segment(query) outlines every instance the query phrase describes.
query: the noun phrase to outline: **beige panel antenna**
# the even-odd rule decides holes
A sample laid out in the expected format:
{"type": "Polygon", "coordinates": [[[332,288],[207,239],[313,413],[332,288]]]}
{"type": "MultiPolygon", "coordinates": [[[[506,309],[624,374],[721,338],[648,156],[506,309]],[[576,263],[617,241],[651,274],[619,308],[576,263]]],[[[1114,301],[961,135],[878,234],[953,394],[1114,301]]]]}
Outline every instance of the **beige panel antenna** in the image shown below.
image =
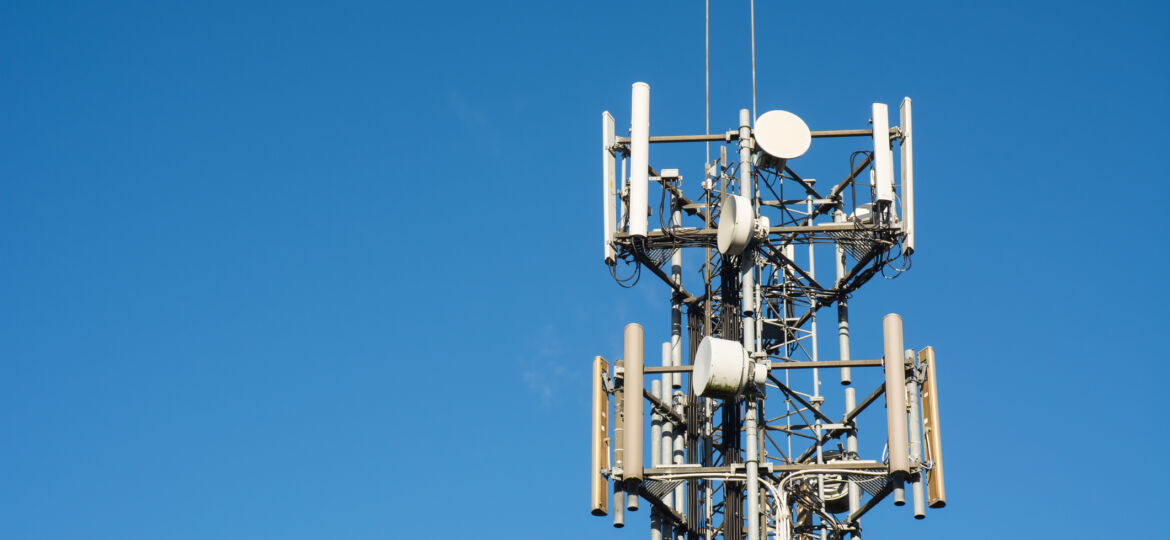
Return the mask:
{"type": "Polygon", "coordinates": [[[609,396],[603,383],[603,376],[608,373],[608,363],[600,355],[593,358],[592,375],[592,403],[590,481],[590,489],[591,511],[593,515],[603,516],[608,514],[608,483],[602,471],[609,468],[609,448],[610,442],[608,430],[609,418],[609,396]]]}
{"type": "Polygon", "coordinates": [[[934,348],[928,346],[918,353],[920,363],[926,366],[926,375],[921,395],[923,408],[923,431],[926,453],[925,458],[933,462],[933,467],[927,476],[927,492],[929,507],[934,508],[943,508],[946,504],[942,454],[941,445],[941,433],[939,423],[939,412],[934,348]]]}

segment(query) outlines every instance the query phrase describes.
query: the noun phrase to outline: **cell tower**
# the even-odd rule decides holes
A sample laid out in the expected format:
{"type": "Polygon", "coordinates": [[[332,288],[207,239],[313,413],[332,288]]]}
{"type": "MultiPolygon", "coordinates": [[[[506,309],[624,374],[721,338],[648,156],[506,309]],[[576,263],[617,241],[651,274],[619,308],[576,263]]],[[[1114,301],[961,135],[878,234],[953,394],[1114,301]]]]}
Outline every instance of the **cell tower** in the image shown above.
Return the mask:
{"type": "Polygon", "coordinates": [[[624,527],[625,513],[649,505],[652,540],[861,538],[861,518],[891,495],[895,506],[905,505],[908,484],[914,518],[945,505],[934,349],[903,349],[902,318],[894,313],[882,318],[883,346],[860,348],[864,359],[853,359],[847,301],[875,275],[901,273],[914,250],[914,184],[911,100],[901,101],[899,126],[890,127],[887,104],[872,103],[870,128],[813,132],[796,114],[774,109],[753,119],[751,110],[740,109],[738,122],[722,134],[649,135],[650,86],[633,83],[629,137],[617,137],[614,116],[602,113],[603,256],[614,278],[624,285],[648,271],[662,281],[670,303],[671,332],[661,343],[661,366],[645,361],[643,327],[633,322],[626,327],[623,356],[611,364],[599,355],[592,360],[591,513],[612,516],[613,527],[624,527]],[[816,139],[858,137],[860,148],[848,155],[849,175],[827,187],[798,173],[799,159],[816,139]],[[704,163],[702,182],[685,182],[677,169],[653,167],[650,148],[656,144],[717,144],[719,157],[704,163]],[[818,354],[818,320],[834,307],[839,358],[825,359],[818,354]],[[853,383],[853,370],[880,369],[882,382],[859,401],[853,383]],[[840,380],[843,416],[830,415],[820,383],[829,376],[840,380]],[[883,399],[886,409],[886,430],[859,428],[858,415],[883,399]],[[858,437],[884,437],[887,442],[881,456],[860,455],[858,437]],[[701,265],[684,281],[682,249],[701,251],[701,265]],[[832,277],[817,274],[818,253],[835,261],[832,277]],[[643,422],[649,412],[649,456],[645,455],[643,422]],[[900,149],[897,180],[892,146],[900,149]],[[649,217],[657,215],[658,228],[651,228],[649,217]]]}

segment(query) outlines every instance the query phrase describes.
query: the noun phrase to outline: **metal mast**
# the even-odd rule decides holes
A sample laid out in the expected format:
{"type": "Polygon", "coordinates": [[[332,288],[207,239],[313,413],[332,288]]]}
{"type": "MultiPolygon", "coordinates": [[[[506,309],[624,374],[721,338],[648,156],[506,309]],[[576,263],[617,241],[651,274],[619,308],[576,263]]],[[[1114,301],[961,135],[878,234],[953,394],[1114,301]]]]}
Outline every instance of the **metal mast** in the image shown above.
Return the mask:
{"type": "Polygon", "coordinates": [[[629,137],[617,137],[614,116],[602,114],[603,256],[612,276],[628,287],[648,272],[669,300],[670,334],[662,339],[660,366],[646,356],[642,326],[632,323],[626,326],[623,358],[610,363],[597,356],[593,364],[591,510],[596,515],[612,514],[614,527],[624,527],[627,513],[648,502],[652,539],[861,538],[861,518],[888,497],[901,506],[909,483],[914,518],[945,505],[934,349],[904,350],[901,317],[892,313],[882,318],[883,344],[858,347],[850,338],[848,299],[875,275],[900,275],[914,252],[913,160],[910,99],[900,103],[900,125],[890,128],[886,104],[872,104],[869,128],[814,131],[792,112],[768,111],[756,118],[747,107],[724,133],[693,135],[650,135],[650,85],[636,82],[632,87],[629,137]],[[825,186],[798,173],[799,159],[818,138],[856,137],[860,148],[848,155],[849,174],[825,186]],[[655,169],[651,151],[658,144],[717,144],[720,157],[703,163],[703,179],[686,183],[678,168],[655,169]],[[838,359],[821,358],[817,329],[835,316],[838,359]],[[853,373],[864,368],[880,374],[881,383],[858,402],[853,373]],[[886,405],[885,426],[858,427],[859,415],[882,399],[886,405]],[[862,456],[860,437],[887,441],[884,456],[862,456]],[[684,273],[682,249],[695,249],[703,254],[701,266],[684,273]],[[650,417],[650,456],[643,455],[643,415],[650,417]],[[817,262],[831,261],[832,278],[817,277],[817,262]],[[821,386],[833,377],[842,389],[831,392],[821,386]],[[900,148],[896,179],[892,145],[900,148]]]}

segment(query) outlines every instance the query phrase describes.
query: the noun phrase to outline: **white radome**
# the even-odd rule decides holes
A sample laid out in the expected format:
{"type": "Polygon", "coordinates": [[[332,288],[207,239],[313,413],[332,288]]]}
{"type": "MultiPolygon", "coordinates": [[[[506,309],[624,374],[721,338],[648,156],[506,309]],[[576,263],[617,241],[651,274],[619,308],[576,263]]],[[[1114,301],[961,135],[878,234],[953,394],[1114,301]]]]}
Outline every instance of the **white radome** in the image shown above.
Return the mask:
{"type": "Polygon", "coordinates": [[[702,339],[696,354],[693,372],[694,389],[700,396],[724,398],[733,397],[746,389],[753,374],[748,353],[739,342],[707,336],[702,339]]]}
{"type": "Polygon", "coordinates": [[[765,113],[756,119],[754,133],[755,140],[759,149],[774,157],[782,159],[793,159],[801,156],[806,153],[811,144],[811,132],[806,123],[796,115],[790,112],[781,110],[774,110],[765,113]]]}
{"type": "Polygon", "coordinates": [[[723,204],[717,229],[717,246],[720,253],[727,255],[738,255],[742,253],[752,238],[755,224],[754,213],[751,202],[747,197],[736,195],[730,195],[723,204]]]}

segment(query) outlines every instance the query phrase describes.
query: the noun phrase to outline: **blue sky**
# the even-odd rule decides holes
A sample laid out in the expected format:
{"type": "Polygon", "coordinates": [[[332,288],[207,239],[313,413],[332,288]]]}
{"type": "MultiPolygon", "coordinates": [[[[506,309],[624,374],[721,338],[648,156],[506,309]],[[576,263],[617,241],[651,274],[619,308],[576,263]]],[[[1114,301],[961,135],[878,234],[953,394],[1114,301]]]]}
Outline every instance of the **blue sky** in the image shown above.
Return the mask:
{"type": "MultiPolygon", "coordinates": [[[[0,345],[0,538],[107,538],[644,538],[645,512],[620,532],[587,513],[588,360],[595,354],[617,356],[624,324],[642,321],[653,344],[667,332],[666,292],[650,278],[630,292],[613,284],[599,258],[598,117],[605,108],[627,123],[630,82],[652,84],[652,133],[699,133],[703,127],[703,7],[699,2],[489,3],[95,3],[4,2],[0,12],[0,345]]],[[[879,348],[881,314],[902,312],[909,346],[938,349],[950,505],[921,522],[887,504],[866,521],[868,537],[941,538],[1130,536],[1146,511],[1167,506],[1164,414],[1167,236],[1170,9],[1164,3],[1002,2],[819,5],[760,1],[757,7],[758,108],[796,111],[814,129],[863,128],[871,102],[914,98],[918,187],[918,252],[908,275],[867,285],[851,302],[857,349],[879,348]]],[[[750,100],[746,2],[719,3],[712,13],[712,129],[727,130],[750,100]]],[[[804,176],[838,177],[848,164],[818,157],[815,143],[804,176]]],[[[695,179],[704,156],[697,146],[668,163],[695,179]]]]}

